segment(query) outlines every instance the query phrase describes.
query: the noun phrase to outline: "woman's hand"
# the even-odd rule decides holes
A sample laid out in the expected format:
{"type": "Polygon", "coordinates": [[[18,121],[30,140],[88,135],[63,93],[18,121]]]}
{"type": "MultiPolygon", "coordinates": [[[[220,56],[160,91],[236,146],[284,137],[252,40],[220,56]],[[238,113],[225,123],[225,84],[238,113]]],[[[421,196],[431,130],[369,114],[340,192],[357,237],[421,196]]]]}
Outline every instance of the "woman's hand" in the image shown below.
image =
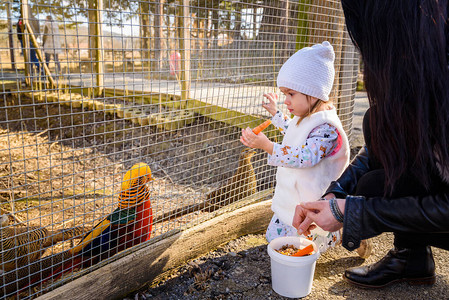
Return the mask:
{"type": "MultiPolygon", "coordinates": [[[[329,201],[325,200],[326,201],[318,201],[301,203],[296,207],[293,222],[293,226],[297,229],[299,234],[308,233],[311,229],[311,224],[314,223],[316,224],[324,230],[332,232],[336,231],[342,228],[343,224],[337,221],[330,210],[329,201]]],[[[336,199],[337,204],[342,212],[344,212],[345,203],[345,199],[336,199]]],[[[328,194],[325,198],[331,198],[328,194]]]]}
{"type": "Polygon", "coordinates": [[[308,210],[303,208],[301,205],[297,205],[295,209],[295,212],[292,224],[297,230],[299,235],[303,234],[307,236],[311,234],[311,230],[312,230],[317,227],[316,226],[313,222],[307,215],[308,210]]]}
{"type": "Polygon", "coordinates": [[[262,107],[264,108],[273,116],[277,113],[278,109],[277,110],[277,105],[278,95],[274,93],[267,93],[263,95],[263,96],[268,99],[269,102],[268,103],[264,102],[262,103],[262,107]]]}
{"type": "Polygon", "coordinates": [[[246,129],[242,129],[242,134],[240,138],[240,140],[245,146],[258,149],[261,149],[265,151],[270,154],[272,154],[273,150],[273,143],[266,137],[264,133],[261,132],[257,135],[252,132],[251,128],[247,127],[246,129]]]}

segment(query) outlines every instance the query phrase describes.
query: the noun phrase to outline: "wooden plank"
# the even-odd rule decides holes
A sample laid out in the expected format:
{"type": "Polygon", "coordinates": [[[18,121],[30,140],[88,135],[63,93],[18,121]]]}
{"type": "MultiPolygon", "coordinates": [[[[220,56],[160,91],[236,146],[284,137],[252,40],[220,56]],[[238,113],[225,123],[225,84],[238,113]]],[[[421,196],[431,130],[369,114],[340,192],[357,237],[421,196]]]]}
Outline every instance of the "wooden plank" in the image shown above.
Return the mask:
{"type": "MultiPolygon", "coordinates": [[[[244,129],[247,127],[253,128],[261,124],[265,119],[261,117],[247,114],[237,111],[225,108],[207,103],[199,100],[192,99],[189,100],[187,108],[191,111],[205,116],[212,119],[240,128],[244,129]]],[[[271,124],[264,133],[270,138],[279,137],[280,134],[278,130],[273,130],[276,128],[271,124]]]]}
{"type": "MultiPolygon", "coordinates": [[[[187,106],[184,108],[180,100],[182,96],[163,93],[150,93],[133,92],[133,94],[127,97],[141,97],[140,101],[133,99],[134,103],[160,104],[171,109],[188,109],[188,111],[194,112],[214,120],[226,123],[227,124],[241,128],[245,128],[248,126],[252,128],[266,120],[261,117],[247,114],[215,105],[196,99],[188,99],[187,106]]],[[[106,88],[105,93],[106,97],[121,96],[125,96],[125,90],[111,89],[106,88]]],[[[271,124],[266,133],[269,137],[274,137],[277,133],[271,124]]]]}
{"type": "Polygon", "coordinates": [[[38,299],[71,299],[75,298],[79,300],[86,299],[110,299],[121,298],[134,291],[139,289],[155,280],[160,275],[184,264],[188,261],[198,257],[212,250],[229,241],[244,235],[254,233],[260,233],[266,230],[272,214],[271,209],[271,201],[262,201],[224,214],[184,231],[159,241],[100,268],[39,297],[38,299]]]}
{"type": "Polygon", "coordinates": [[[10,91],[16,89],[17,89],[18,86],[20,86],[20,81],[12,80],[0,80],[0,93],[6,91],[10,91]]]}
{"type": "MultiPolygon", "coordinates": [[[[258,116],[245,114],[245,113],[215,105],[202,101],[194,99],[188,99],[187,106],[183,106],[183,102],[179,101],[181,97],[177,95],[162,93],[145,93],[137,92],[126,96],[124,90],[106,88],[104,91],[105,97],[125,97],[126,100],[133,103],[148,104],[161,104],[171,110],[176,110],[185,109],[189,112],[197,113],[211,119],[222,122],[229,125],[244,129],[247,127],[253,128],[265,121],[265,118],[258,116]]],[[[280,135],[273,125],[263,132],[270,138],[279,138],[280,135]]],[[[73,85],[70,89],[71,93],[79,93],[82,95],[88,95],[88,88],[74,87],[73,85]]],[[[24,92],[20,94],[30,96],[31,98],[33,93],[26,93],[24,92]]],[[[48,99],[52,99],[51,95],[48,99]]],[[[64,102],[68,104],[68,100],[64,102]]]]}

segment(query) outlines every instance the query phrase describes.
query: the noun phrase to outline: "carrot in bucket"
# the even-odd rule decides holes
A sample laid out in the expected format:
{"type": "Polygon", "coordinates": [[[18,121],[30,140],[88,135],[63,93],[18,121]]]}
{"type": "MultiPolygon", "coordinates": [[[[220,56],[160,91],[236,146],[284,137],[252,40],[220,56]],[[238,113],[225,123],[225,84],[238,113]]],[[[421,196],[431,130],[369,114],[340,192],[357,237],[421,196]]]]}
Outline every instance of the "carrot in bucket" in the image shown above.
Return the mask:
{"type": "Polygon", "coordinates": [[[314,249],[313,245],[311,244],[309,245],[304,248],[299,250],[295,253],[290,256],[304,256],[312,253],[314,249]]]}
{"type": "Polygon", "coordinates": [[[271,124],[271,120],[266,120],[266,121],[256,127],[252,130],[256,135],[260,133],[260,132],[266,128],[271,124]]]}

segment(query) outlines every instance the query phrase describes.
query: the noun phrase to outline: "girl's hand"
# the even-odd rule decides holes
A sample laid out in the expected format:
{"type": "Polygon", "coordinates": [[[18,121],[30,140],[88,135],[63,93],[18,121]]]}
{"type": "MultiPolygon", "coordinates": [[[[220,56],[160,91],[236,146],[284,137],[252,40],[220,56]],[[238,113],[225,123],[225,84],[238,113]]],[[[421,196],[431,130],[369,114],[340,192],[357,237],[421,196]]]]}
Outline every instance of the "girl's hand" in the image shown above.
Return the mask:
{"type": "Polygon", "coordinates": [[[263,132],[261,132],[257,135],[253,133],[251,128],[247,127],[246,129],[242,129],[242,134],[240,138],[240,140],[245,146],[258,149],[262,149],[270,154],[272,154],[273,150],[273,143],[267,138],[263,132]]]}
{"type": "Polygon", "coordinates": [[[272,116],[274,116],[278,110],[277,108],[277,104],[276,104],[278,99],[278,95],[274,93],[267,93],[263,95],[263,96],[268,99],[269,102],[268,103],[264,102],[262,103],[262,107],[266,109],[272,116]]]}
{"type": "MultiPolygon", "coordinates": [[[[310,231],[310,227],[312,222],[316,224],[324,230],[332,232],[336,231],[341,228],[342,228],[343,224],[337,221],[330,210],[329,201],[315,201],[313,202],[307,202],[299,204],[296,208],[292,226],[293,225],[297,229],[299,234],[310,231]]],[[[337,199],[337,204],[342,212],[344,213],[345,199],[337,199]]]]}

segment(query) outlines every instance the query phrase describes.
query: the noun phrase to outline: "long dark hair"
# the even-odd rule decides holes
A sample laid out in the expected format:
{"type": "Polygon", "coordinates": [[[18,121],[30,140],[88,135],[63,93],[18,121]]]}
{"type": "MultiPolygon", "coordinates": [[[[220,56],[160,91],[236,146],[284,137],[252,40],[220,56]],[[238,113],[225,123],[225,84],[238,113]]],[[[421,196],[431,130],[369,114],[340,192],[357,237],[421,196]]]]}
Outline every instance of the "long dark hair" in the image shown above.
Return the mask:
{"type": "Polygon", "coordinates": [[[448,55],[449,31],[447,23],[447,0],[389,0],[385,1],[373,0],[341,0],[349,34],[355,45],[360,51],[364,66],[364,80],[371,107],[370,114],[370,125],[372,140],[372,152],[385,168],[385,193],[390,195],[397,180],[406,172],[421,180],[424,187],[429,188],[432,169],[438,166],[446,173],[449,169],[449,82],[448,55]]]}

